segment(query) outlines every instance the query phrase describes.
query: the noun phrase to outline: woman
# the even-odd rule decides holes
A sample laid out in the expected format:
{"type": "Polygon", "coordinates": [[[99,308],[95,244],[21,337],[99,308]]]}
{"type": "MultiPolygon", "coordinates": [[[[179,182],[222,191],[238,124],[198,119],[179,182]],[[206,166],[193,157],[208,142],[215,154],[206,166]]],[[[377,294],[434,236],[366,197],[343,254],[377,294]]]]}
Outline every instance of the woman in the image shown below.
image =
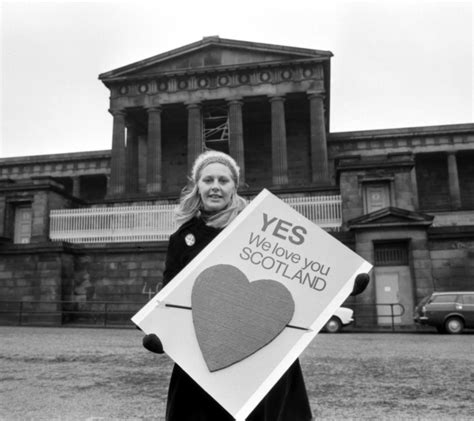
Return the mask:
{"type": "MultiPolygon", "coordinates": [[[[170,237],[163,280],[165,285],[175,276],[238,215],[247,203],[237,192],[239,181],[239,167],[231,157],[221,152],[209,151],[200,155],[192,166],[191,185],[184,191],[176,213],[177,221],[181,224],[177,231],[170,237]]],[[[304,421],[313,419],[299,361],[297,360],[287,371],[248,417],[247,421],[304,421]]],[[[234,419],[220,405],[175,363],[170,381],[166,414],[166,421],[225,421],[234,419]]],[[[153,334],[144,336],[143,345],[152,352],[162,353],[163,349],[158,338],[153,334]]]]}

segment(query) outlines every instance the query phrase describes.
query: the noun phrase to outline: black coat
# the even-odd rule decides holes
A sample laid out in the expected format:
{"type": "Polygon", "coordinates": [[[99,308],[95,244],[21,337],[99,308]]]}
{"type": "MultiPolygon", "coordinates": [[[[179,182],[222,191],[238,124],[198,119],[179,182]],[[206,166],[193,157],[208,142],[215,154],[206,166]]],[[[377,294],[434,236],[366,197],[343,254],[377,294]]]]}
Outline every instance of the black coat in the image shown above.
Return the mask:
{"type": "MultiPolygon", "coordinates": [[[[299,361],[297,360],[287,371],[248,417],[247,421],[305,421],[313,419],[299,361]]],[[[234,418],[175,363],[170,381],[166,414],[166,421],[230,421],[234,418]]],[[[166,265],[164,273],[164,281],[165,285],[185,267],[221,230],[206,225],[202,219],[194,218],[181,226],[170,238],[166,260],[166,265]]]]}

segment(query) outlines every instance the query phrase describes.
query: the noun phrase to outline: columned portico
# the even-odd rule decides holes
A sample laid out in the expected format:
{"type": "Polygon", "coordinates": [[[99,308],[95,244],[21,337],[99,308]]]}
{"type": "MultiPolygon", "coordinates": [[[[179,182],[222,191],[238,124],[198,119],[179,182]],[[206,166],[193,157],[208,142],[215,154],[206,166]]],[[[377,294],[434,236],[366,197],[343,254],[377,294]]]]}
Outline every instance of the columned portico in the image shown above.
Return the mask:
{"type": "Polygon", "coordinates": [[[124,115],[115,116],[109,196],[124,195],[124,199],[131,200],[140,195],[152,198],[175,197],[198,155],[206,148],[228,152],[236,161],[241,169],[241,190],[258,190],[264,187],[273,186],[280,190],[297,189],[303,185],[306,189],[328,187],[329,179],[325,121],[330,97],[329,79],[330,52],[221,39],[217,37],[207,37],[201,42],[111,71],[99,76],[110,90],[110,110],[127,110],[127,122],[133,123],[125,143],[124,115]]]}
{"type": "Polygon", "coordinates": [[[125,164],[125,117],[126,113],[120,110],[118,111],[111,111],[113,118],[112,152],[111,155],[111,167],[109,189],[109,195],[117,195],[125,193],[125,174],[124,170],[125,164]]]}
{"type": "Polygon", "coordinates": [[[458,172],[457,161],[455,152],[448,152],[447,157],[448,171],[448,175],[449,191],[452,207],[454,209],[461,209],[461,198],[458,172]]]}
{"type": "Polygon", "coordinates": [[[315,183],[327,184],[329,180],[328,167],[328,159],[325,120],[324,109],[324,105],[323,101],[324,97],[322,93],[309,93],[308,97],[310,104],[310,133],[311,155],[311,166],[312,182],[315,183]]]}
{"type": "Polygon", "coordinates": [[[198,103],[187,104],[188,114],[188,170],[190,171],[194,162],[196,158],[202,151],[202,126],[201,105],[198,103]]]}
{"type": "Polygon", "coordinates": [[[284,98],[280,96],[274,96],[269,99],[271,106],[271,125],[272,147],[272,179],[273,185],[284,185],[288,184],[288,172],[287,153],[286,130],[284,104],[284,98]]]}
{"type": "Polygon", "coordinates": [[[147,109],[148,115],[148,134],[147,141],[146,190],[149,193],[156,193],[161,191],[162,187],[162,150],[161,127],[161,107],[153,107],[147,109]]]}
{"type": "Polygon", "coordinates": [[[230,136],[229,149],[230,155],[235,159],[240,168],[240,181],[242,185],[245,183],[245,171],[244,148],[242,113],[242,101],[236,99],[234,100],[230,100],[228,104],[229,110],[229,138],[230,136]]]}

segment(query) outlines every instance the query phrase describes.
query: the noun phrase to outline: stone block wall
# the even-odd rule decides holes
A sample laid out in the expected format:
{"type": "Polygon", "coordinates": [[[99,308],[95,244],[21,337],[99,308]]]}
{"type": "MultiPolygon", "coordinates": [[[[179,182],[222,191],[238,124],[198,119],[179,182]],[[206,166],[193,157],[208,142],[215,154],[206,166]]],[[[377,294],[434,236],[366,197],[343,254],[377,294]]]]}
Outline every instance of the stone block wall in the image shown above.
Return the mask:
{"type": "Polygon", "coordinates": [[[474,291],[474,238],[447,238],[445,239],[430,239],[429,246],[429,251],[432,262],[432,272],[434,289],[438,291],[467,290],[474,291]]]}
{"type": "MultiPolygon", "coordinates": [[[[343,225],[347,224],[347,221],[361,216],[365,213],[364,202],[365,187],[368,182],[375,182],[379,180],[390,185],[391,206],[409,210],[415,210],[416,206],[416,188],[413,182],[412,168],[408,165],[404,166],[397,166],[395,162],[393,167],[389,166],[386,168],[371,168],[349,169],[341,172],[339,181],[342,203],[343,225]]],[[[349,163],[348,166],[358,166],[354,163],[349,163]]]]}
{"type": "Polygon", "coordinates": [[[22,300],[22,324],[57,324],[103,319],[104,303],[108,303],[109,321],[119,320],[123,323],[128,323],[130,317],[161,289],[166,247],[166,243],[141,243],[92,246],[71,246],[63,244],[46,243],[41,245],[21,245],[0,249],[0,322],[17,324],[19,304],[22,300]],[[113,313],[119,310],[123,313],[113,313]]]}
{"type": "MultiPolygon", "coordinates": [[[[366,230],[357,232],[356,237],[356,246],[355,251],[361,256],[369,262],[374,263],[374,241],[409,240],[409,261],[408,270],[410,274],[410,278],[404,278],[400,279],[400,303],[406,307],[405,310],[410,315],[413,310],[411,307],[415,304],[423,297],[433,291],[432,263],[428,243],[426,229],[413,227],[401,227],[399,228],[390,228],[366,230]]],[[[352,301],[361,304],[370,304],[376,302],[376,294],[375,267],[371,274],[371,281],[366,291],[352,301]]],[[[366,319],[373,317],[373,323],[375,323],[376,315],[376,308],[368,307],[367,313],[361,316],[366,319]]]]}
{"type": "Polygon", "coordinates": [[[62,292],[62,251],[56,247],[47,247],[39,248],[32,245],[23,246],[12,247],[6,252],[0,251],[0,284],[1,310],[0,317],[7,322],[19,322],[17,313],[21,304],[23,313],[22,324],[27,322],[54,324],[61,323],[61,304],[53,302],[61,300],[62,292]],[[4,313],[7,309],[12,313],[4,313]]]}

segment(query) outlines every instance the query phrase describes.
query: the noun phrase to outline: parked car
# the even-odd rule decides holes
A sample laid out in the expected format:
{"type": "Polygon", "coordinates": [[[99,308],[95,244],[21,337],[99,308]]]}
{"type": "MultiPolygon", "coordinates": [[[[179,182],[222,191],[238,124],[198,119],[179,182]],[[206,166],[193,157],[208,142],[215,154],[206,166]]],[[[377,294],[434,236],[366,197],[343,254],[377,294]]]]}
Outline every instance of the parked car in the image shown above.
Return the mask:
{"type": "Polygon", "coordinates": [[[353,310],[345,307],[339,307],[323,328],[323,331],[330,333],[336,333],[340,332],[343,327],[344,326],[348,325],[353,322],[353,310]]]}
{"type": "Polygon", "coordinates": [[[422,299],[415,309],[414,320],[417,324],[434,326],[441,333],[459,334],[466,328],[474,328],[474,291],[454,291],[452,292],[434,292],[428,296],[422,299]]]}

